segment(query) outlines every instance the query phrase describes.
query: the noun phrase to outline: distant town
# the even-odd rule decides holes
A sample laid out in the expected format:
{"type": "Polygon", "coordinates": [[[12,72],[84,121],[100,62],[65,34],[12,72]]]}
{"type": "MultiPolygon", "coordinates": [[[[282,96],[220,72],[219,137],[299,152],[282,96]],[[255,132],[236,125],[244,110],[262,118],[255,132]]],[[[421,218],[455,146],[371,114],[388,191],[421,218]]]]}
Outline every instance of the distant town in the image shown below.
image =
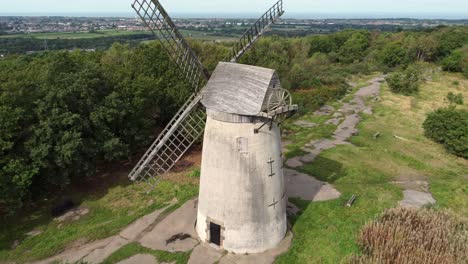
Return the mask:
{"type": "MultiPolygon", "coordinates": [[[[13,34],[47,33],[56,32],[77,32],[107,30],[138,31],[147,31],[146,26],[142,24],[140,18],[115,17],[16,17],[0,16],[0,34],[4,35],[13,34]]],[[[468,25],[468,20],[418,19],[282,19],[274,28],[293,31],[313,33],[325,33],[332,32],[346,28],[360,28],[388,30],[428,28],[443,25],[468,25]]],[[[241,27],[245,27],[255,22],[255,19],[218,19],[220,18],[192,19],[185,18],[174,20],[180,29],[206,31],[222,31],[241,27]]]]}
{"type": "MultiPolygon", "coordinates": [[[[17,54],[41,52],[51,50],[74,50],[78,49],[88,51],[107,49],[115,43],[130,45],[137,45],[142,42],[154,40],[155,37],[141,21],[140,17],[76,17],[54,16],[0,16],[0,58],[10,54],[17,54]]],[[[468,20],[422,19],[293,19],[289,18],[278,21],[266,34],[287,37],[300,37],[321,34],[328,34],[347,29],[364,29],[373,31],[396,32],[403,30],[430,30],[435,27],[457,25],[468,25],[468,20]]],[[[222,42],[237,40],[256,19],[238,18],[176,18],[174,21],[182,34],[187,37],[203,41],[222,42]]]]}

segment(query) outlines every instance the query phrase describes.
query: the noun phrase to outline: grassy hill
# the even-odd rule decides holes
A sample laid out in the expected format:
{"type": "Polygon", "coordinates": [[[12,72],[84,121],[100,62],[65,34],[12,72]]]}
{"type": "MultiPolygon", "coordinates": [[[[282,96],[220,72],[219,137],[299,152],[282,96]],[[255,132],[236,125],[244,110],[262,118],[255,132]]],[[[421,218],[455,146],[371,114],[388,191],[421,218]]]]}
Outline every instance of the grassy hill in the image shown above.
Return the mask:
{"type": "MultiPolygon", "coordinates": [[[[351,139],[352,145],[342,145],[324,152],[311,164],[307,164],[299,169],[321,180],[331,182],[343,195],[337,200],[310,203],[296,199],[292,200],[303,210],[300,215],[292,219],[294,238],[292,248],[278,259],[277,263],[340,263],[352,254],[359,253],[355,238],[363,224],[372,219],[387,208],[395,207],[402,196],[402,190],[391,182],[403,173],[424,174],[429,180],[430,190],[437,201],[436,208],[447,208],[462,216],[468,216],[467,160],[448,154],[441,145],[435,143],[424,137],[421,126],[427,113],[437,108],[448,105],[446,97],[448,92],[461,93],[468,99],[468,81],[459,75],[435,71],[429,80],[424,83],[419,94],[411,97],[392,94],[384,83],[379,101],[367,101],[373,107],[374,115],[364,115],[359,127],[359,135],[351,139]],[[344,207],[343,203],[353,194],[359,195],[354,207],[344,207]],[[374,140],[373,135],[379,131],[381,136],[374,140]]],[[[124,178],[126,169],[114,170],[101,178],[117,182],[115,186],[105,190],[77,191],[76,198],[81,201],[81,206],[91,209],[89,213],[78,220],[61,223],[53,220],[47,213],[54,201],[43,201],[43,209],[35,212],[25,212],[24,217],[3,225],[0,234],[0,261],[29,261],[48,257],[77,244],[110,236],[139,217],[165,205],[175,197],[178,202],[167,213],[197,195],[198,175],[198,158],[193,159],[192,166],[173,174],[148,195],[143,194],[148,189],[144,184],[130,185],[118,179],[124,178]],[[32,230],[39,231],[37,236],[25,235],[32,230]],[[12,250],[16,240],[18,245],[12,250]]],[[[308,138],[325,137],[333,130],[329,127],[325,128],[320,126],[301,133],[313,135],[308,138]]],[[[186,254],[169,254],[168,259],[176,259],[182,263],[188,259],[186,254]]],[[[125,247],[126,256],[142,251],[141,247],[125,247]]],[[[369,77],[353,79],[359,86],[364,86],[369,77]]],[[[320,123],[325,122],[327,118],[323,117],[320,123]]]]}
{"type": "MultiPolygon", "coordinates": [[[[350,255],[359,252],[356,242],[358,232],[363,224],[378,215],[386,208],[395,207],[402,198],[402,190],[391,182],[403,174],[417,174],[427,176],[430,186],[430,190],[437,201],[436,208],[447,208],[460,215],[468,217],[468,188],[466,184],[468,177],[467,171],[468,161],[447,153],[442,146],[426,138],[423,134],[422,124],[427,113],[449,104],[446,98],[448,92],[461,93],[468,99],[468,81],[455,74],[449,74],[436,71],[422,86],[419,94],[414,96],[404,96],[391,93],[387,85],[382,85],[380,101],[368,101],[373,107],[374,115],[363,115],[363,120],[359,126],[359,135],[351,139],[352,145],[344,145],[325,151],[312,164],[307,164],[300,169],[321,180],[331,182],[344,195],[338,200],[309,203],[303,201],[293,200],[304,212],[294,221],[293,230],[295,234],[292,247],[289,252],[279,258],[278,263],[340,263],[350,255]],[[342,206],[353,193],[358,196],[357,202],[350,208],[342,206]],[[372,136],[379,132],[380,136],[376,139],[372,136]]],[[[467,105],[461,106],[466,109],[467,105]]]]}

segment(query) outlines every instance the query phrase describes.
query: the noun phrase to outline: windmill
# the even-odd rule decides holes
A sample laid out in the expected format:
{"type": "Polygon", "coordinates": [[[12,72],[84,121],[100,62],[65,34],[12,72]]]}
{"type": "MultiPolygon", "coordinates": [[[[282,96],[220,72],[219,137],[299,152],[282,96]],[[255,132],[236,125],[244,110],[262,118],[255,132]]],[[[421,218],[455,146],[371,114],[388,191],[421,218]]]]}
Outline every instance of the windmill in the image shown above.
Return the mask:
{"type": "Polygon", "coordinates": [[[287,229],[286,210],[286,195],[282,167],[281,142],[279,124],[297,110],[297,106],[292,104],[291,96],[288,91],[282,88],[276,70],[240,64],[237,63],[242,56],[275,21],[284,13],[282,0],[278,1],[246,31],[234,46],[230,57],[224,62],[220,62],[211,76],[179,32],[169,16],[158,0],[135,0],[132,6],[145,24],[157,37],[194,91],[130,173],[129,177],[134,181],[145,181],[154,187],[204,133],[197,221],[196,230],[201,240],[223,249],[237,253],[254,253],[264,251],[275,246],[283,239],[287,229]]]}

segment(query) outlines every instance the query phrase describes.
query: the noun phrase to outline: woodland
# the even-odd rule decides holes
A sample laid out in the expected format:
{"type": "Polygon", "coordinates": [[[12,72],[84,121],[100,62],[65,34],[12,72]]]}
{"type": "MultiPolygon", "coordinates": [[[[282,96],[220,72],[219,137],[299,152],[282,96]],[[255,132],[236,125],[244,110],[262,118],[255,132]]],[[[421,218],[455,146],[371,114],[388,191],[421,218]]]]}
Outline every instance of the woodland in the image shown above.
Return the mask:
{"type": "MultiPolygon", "coordinates": [[[[170,119],[178,108],[192,92],[179,76],[175,65],[171,63],[161,45],[155,41],[133,45],[114,44],[110,49],[98,51],[53,51],[24,55],[10,55],[0,59],[0,215],[4,217],[11,216],[30,205],[32,201],[59,194],[71,185],[93,175],[100,164],[124,160],[134,161],[170,119]]],[[[387,73],[387,80],[392,91],[410,96],[418,92],[421,79],[420,68],[429,63],[449,72],[460,72],[468,79],[468,27],[439,27],[421,31],[386,32],[363,30],[346,30],[331,34],[289,38],[274,36],[261,39],[240,62],[277,69],[284,87],[290,90],[302,111],[313,111],[322,106],[328,101],[343,97],[349,88],[347,78],[352,75],[380,72],[387,73]]],[[[448,151],[464,158],[468,158],[468,113],[464,110],[457,110],[455,102],[451,107],[434,112],[424,126],[427,136],[444,145],[448,151]],[[453,128],[451,133],[435,133],[442,122],[448,122],[453,128]]],[[[231,42],[219,43],[191,40],[190,44],[210,71],[229,54],[231,42]]]]}

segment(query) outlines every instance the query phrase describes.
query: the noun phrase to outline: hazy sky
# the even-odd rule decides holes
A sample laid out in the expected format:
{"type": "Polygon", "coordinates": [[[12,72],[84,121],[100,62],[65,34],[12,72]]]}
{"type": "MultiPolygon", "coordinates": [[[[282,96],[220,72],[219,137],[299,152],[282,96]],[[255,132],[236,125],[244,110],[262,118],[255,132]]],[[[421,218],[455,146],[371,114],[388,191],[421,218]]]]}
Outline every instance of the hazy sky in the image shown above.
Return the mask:
{"type": "MultiPolygon", "coordinates": [[[[455,14],[462,17],[468,18],[468,0],[388,0],[384,1],[372,0],[285,0],[285,7],[286,11],[294,13],[340,13],[351,14],[355,13],[364,14],[380,13],[397,14],[435,13],[436,14],[455,14]]],[[[130,6],[131,0],[15,0],[0,0],[0,13],[48,13],[52,14],[61,13],[124,13],[131,12],[130,6]]],[[[274,0],[160,0],[169,12],[176,13],[237,13],[244,12],[259,13],[264,11],[276,1],[274,0]]]]}

